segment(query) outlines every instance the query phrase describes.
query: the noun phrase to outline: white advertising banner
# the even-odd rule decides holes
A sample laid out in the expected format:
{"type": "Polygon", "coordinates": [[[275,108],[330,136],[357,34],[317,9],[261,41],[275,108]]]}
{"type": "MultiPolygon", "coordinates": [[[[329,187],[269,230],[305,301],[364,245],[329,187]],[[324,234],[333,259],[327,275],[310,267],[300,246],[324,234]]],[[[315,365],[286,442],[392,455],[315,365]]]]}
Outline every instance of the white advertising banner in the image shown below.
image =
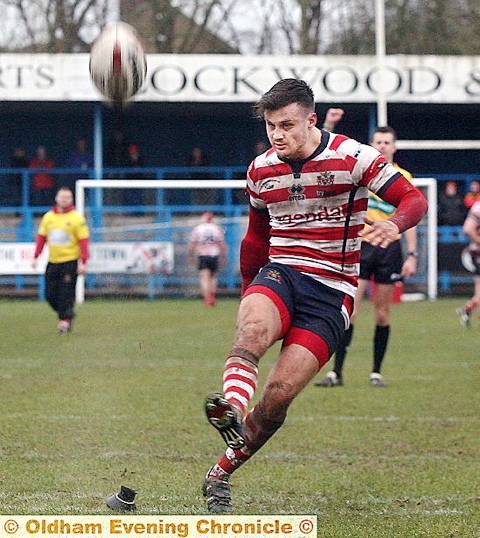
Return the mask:
{"type": "MultiPolygon", "coordinates": [[[[375,102],[379,91],[380,77],[375,56],[254,56],[232,55],[170,55],[152,54],[147,56],[148,72],[145,86],[135,100],[144,101],[173,102],[254,102],[279,79],[288,77],[303,78],[313,87],[317,102],[375,102]]],[[[480,103],[480,56],[391,55],[386,57],[383,76],[387,98],[390,102],[417,103],[480,103]]],[[[102,98],[89,79],[89,54],[0,54],[0,101],[98,101],[102,98]]]]}
{"type": "Polygon", "coordinates": [[[146,274],[169,274],[173,273],[174,267],[174,251],[172,242],[107,242],[103,243],[90,243],[90,258],[88,262],[88,272],[93,274],[106,273],[126,273],[133,274],[137,273],[146,274]]]}
{"type": "Polygon", "coordinates": [[[6,243],[0,242],[0,274],[7,275],[35,275],[44,273],[48,258],[48,248],[44,248],[39,258],[35,269],[31,266],[35,250],[35,243],[6,243]]]}
{"type": "MultiPolygon", "coordinates": [[[[173,242],[120,242],[90,243],[90,258],[88,262],[88,272],[92,274],[106,273],[151,274],[172,274],[174,269],[174,253],[173,242]]],[[[31,264],[35,248],[34,243],[0,243],[0,274],[9,275],[31,275],[44,273],[48,257],[48,248],[44,249],[35,270],[31,264]]]]}

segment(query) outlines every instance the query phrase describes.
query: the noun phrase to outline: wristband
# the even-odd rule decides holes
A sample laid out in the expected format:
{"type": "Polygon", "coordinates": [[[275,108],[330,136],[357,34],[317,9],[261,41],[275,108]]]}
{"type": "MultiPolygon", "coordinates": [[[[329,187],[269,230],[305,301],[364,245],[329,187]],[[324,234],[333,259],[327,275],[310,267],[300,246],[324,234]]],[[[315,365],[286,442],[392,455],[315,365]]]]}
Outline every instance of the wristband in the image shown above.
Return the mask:
{"type": "Polygon", "coordinates": [[[407,257],[409,256],[413,256],[415,258],[419,257],[418,256],[418,252],[414,251],[410,251],[407,253],[407,257]]]}

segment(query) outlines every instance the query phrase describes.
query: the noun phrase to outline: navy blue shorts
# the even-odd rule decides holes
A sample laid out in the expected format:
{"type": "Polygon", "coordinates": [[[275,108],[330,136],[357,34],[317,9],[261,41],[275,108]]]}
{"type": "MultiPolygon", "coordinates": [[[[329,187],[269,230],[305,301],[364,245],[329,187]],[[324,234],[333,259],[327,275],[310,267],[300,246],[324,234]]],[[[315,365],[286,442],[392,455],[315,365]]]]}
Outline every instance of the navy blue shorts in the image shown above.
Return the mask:
{"type": "Polygon", "coordinates": [[[285,265],[275,263],[271,263],[263,267],[245,292],[244,296],[253,293],[261,293],[271,298],[278,308],[282,322],[282,337],[284,345],[296,343],[310,350],[319,360],[320,367],[327,362],[330,357],[335,351],[340,337],[349,325],[349,321],[353,308],[353,298],[347,294],[329,287],[285,265]]]}
{"type": "Polygon", "coordinates": [[[199,256],[197,262],[197,269],[200,270],[205,269],[209,269],[212,273],[216,273],[218,271],[219,261],[219,256],[199,256]]]}
{"type": "Polygon", "coordinates": [[[387,248],[375,247],[363,241],[361,245],[360,271],[359,278],[365,280],[369,280],[373,277],[375,282],[381,284],[393,284],[397,281],[403,280],[401,274],[403,263],[403,258],[400,240],[392,242],[387,248]]]}

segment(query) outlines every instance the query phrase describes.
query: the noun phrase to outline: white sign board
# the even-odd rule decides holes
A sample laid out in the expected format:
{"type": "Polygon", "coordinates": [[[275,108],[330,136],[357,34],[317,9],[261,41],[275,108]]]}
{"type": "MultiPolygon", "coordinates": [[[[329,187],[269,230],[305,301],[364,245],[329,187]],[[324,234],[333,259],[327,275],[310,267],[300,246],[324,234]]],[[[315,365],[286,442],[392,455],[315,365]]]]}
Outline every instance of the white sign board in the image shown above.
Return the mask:
{"type": "MultiPolygon", "coordinates": [[[[371,103],[377,101],[381,77],[375,56],[294,55],[289,56],[200,55],[152,54],[147,56],[148,71],[145,86],[135,100],[166,102],[254,102],[278,80],[289,77],[302,78],[310,84],[318,102],[362,102],[371,103]]],[[[480,103],[480,56],[391,55],[385,57],[385,66],[382,72],[388,102],[414,103],[480,103]]],[[[88,66],[89,54],[0,54],[0,99],[5,101],[97,101],[103,99],[90,80],[88,66]]]]}
{"type": "Polygon", "coordinates": [[[88,272],[93,274],[106,273],[126,273],[133,274],[137,273],[146,274],[172,274],[174,269],[174,251],[172,242],[139,242],[135,243],[129,242],[108,242],[104,243],[90,243],[90,258],[88,262],[88,272]]]}
{"type": "MultiPolygon", "coordinates": [[[[125,242],[119,243],[111,242],[103,243],[90,243],[90,258],[87,265],[89,273],[94,274],[104,273],[153,274],[172,274],[174,269],[174,252],[173,243],[169,242],[125,242]]],[[[48,248],[44,248],[35,270],[31,265],[35,248],[34,243],[0,243],[0,274],[9,275],[22,275],[43,274],[48,260],[48,248]]]]}
{"type": "Polygon", "coordinates": [[[44,273],[48,258],[48,248],[44,248],[39,258],[35,269],[31,266],[35,250],[35,243],[6,243],[0,242],[0,274],[9,275],[34,275],[44,273]]]}

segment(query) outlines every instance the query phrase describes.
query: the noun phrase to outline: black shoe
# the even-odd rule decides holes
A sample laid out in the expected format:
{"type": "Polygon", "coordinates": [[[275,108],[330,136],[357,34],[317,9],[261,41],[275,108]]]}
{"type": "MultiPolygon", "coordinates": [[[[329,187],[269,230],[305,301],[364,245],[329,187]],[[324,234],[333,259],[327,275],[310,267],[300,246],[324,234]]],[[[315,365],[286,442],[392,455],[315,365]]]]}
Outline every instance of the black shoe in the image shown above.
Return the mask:
{"type": "Polygon", "coordinates": [[[228,447],[235,450],[242,448],[245,444],[245,440],[243,436],[242,423],[242,419],[239,410],[229,403],[224,397],[222,393],[216,392],[212,392],[207,397],[205,403],[205,410],[207,418],[210,423],[221,435],[228,447]]]}
{"type": "Polygon", "coordinates": [[[226,512],[233,512],[234,507],[231,501],[231,494],[229,480],[228,476],[222,479],[217,477],[210,476],[211,468],[205,477],[202,488],[203,496],[206,497],[206,501],[208,510],[213,513],[226,512]]]}

